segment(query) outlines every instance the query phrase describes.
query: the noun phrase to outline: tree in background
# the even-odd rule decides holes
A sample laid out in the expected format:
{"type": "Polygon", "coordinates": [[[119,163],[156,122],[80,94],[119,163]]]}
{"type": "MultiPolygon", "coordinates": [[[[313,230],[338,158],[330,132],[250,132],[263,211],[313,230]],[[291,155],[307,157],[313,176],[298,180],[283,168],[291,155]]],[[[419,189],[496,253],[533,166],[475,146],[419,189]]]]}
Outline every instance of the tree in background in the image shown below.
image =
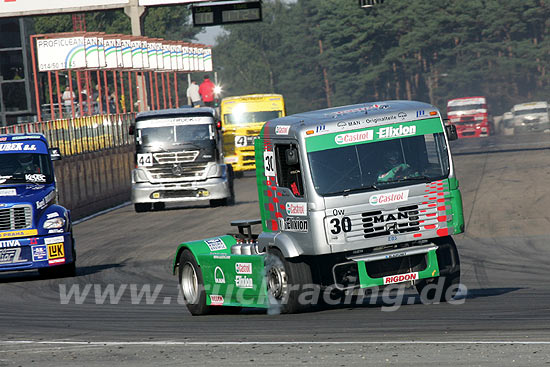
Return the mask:
{"type": "Polygon", "coordinates": [[[548,69],[550,54],[550,3],[546,0],[526,0],[519,2],[496,0],[438,0],[417,0],[413,2],[388,0],[367,12],[359,8],[354,0],[299,0],[293,3],[274,0],[263,2],[264,22],[225,26],[228,33],[220,37],[214,51],[215,68],[219,71],[227,95],[250,93],[275,92],[284,94],[289,113],[336,105],[388,99],[412,99],[431,102],[444,110],[447,99],[465,96],[486,95],[494,114],[505,113],[513,104],[533,100],[546,100],[550,90],[548,69]]]}
{"type": "MultiPolygon", "coordinates": [[[[203,29],[199,27],[193,27],[190,21],[190,10],[188,6],[184,5],[172,5],[174,6],[148,8],[144,20],[144,36],[155,38],[157,37],[169,40],[178,40],[189,41],[194,40],[196,35],[203,29]]],[[[131,34],[131,30],[130,19],[124,13],[122,9],[86,13],[86,30],[92,32],[104,32],[110,34],[118,33],[125,34],[131,34]]],[[[36,33],[51,33],[68,32],[73,31],[72,19],[70,14],[52,15],[33,17],[34,21],[34,29],[36,33]]]]}

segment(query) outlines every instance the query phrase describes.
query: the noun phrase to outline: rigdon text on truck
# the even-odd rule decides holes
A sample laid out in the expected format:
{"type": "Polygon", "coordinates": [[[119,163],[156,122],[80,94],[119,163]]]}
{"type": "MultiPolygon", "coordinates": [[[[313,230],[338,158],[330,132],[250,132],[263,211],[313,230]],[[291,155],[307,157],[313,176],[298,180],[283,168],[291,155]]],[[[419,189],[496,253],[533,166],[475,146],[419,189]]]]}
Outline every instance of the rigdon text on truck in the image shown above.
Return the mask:
{"type": "Polygon", "coordinates": [[[403,283],[415,286],[423,299],[436,301],[450,300],[458,289],[460,278],[460,263],[457,248],[451,236],[463,232],[464,226],[461,196],[447,140],[457,139],[454,125],[444,126],[439,112],[433,105],[409,101],[389,101],[348,106],[303,113],[267,121],[255,143],[257,188],[261,218],[231,222],[239,229],[238,233],[183,243],[178,247],[174,261],[174,271],[178,274],[182,293],[192,314],[207,313],[212,306],[260,307],[268,308],[274,305],[284,312],[297,312],[309,304],[302,295],[313,285],[325,290],[329,289],[350,293],[365,288],[403,283]],[[256,224],[262,224],[262,233],[254,234],[250,229],[256,224]]]}
{"type": "Polygon", "coordinates": [[[244,171],[255,169],[254,144],[254,140],[257,138],[264,123],[269,120],[280,117],[285,116],[285,108],[283,96],[278,94],[255,94],[249,95],[229,97],[224,98],[221,103],[221,110],[223,137],[223,146],[226,163],[231,164],[237,177],[240,177],[244,171]]]}

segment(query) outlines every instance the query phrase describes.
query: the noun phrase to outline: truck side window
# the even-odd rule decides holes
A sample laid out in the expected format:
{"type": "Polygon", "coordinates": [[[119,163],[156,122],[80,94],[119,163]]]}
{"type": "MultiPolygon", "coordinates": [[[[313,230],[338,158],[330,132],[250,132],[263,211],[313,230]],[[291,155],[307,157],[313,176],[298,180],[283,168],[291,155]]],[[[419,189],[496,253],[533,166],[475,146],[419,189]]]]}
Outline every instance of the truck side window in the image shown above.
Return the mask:
{"type": "Polygon", "coordinates": [[[304,190],[297,146],[292,144],[278,144],[275,146],[278,186],[289,188],[295,197],[303,197],[304,193],[304,190]],[[289,164],[288,157],[296,154],[296,161],[289,164]]]}

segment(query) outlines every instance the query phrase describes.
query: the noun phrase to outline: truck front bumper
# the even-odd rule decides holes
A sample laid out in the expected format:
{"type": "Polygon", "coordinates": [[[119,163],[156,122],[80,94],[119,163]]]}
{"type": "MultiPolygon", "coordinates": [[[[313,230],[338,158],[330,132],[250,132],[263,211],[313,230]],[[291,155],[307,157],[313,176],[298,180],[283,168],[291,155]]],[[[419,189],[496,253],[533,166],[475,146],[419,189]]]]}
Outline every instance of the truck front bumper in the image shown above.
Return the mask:
{"type": "Polygon", "coordinates": [[[132,187],[131,197],[132,203],[179,202],[201,201],[228,198],[231,195],[230,186],[227,178],[211,178],[203,181],[172,183],[163,183],[155,184],[147,182],[143,183],[134,183],[132,187]]]}
{"type": "Polygon", "coordinates": [[[46,236],[40,236],[24,238],[13,238],[1,241],[3,245],[10,245],[10,247],[4,247],[0,248],[0,271],[10,271],[27,270],[69,264],[75,261],[73,240],[70,232],[67,232],[58,234],[46,236]]]}

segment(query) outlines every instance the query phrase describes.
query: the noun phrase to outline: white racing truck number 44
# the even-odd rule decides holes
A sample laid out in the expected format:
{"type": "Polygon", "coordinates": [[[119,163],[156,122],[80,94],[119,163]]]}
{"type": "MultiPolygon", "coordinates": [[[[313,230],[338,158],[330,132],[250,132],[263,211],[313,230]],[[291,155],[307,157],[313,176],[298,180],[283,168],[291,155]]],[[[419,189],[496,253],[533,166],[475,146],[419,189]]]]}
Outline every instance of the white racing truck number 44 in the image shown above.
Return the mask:
{"type": "Polygon", "coordinates": [[[232,222],[239,232],[198,241],[181,243],[176,252],[173,268],[190,312],[195,315],[207,313],[215,306],[276,308],[283,313],[299,312],[308,306],[303,294],[312,287],[343,292],[354,292],[358,289],[408,282],[427,297],[437,297],[441,302],[454,297],[460,281],[460,265],[458,251],[451,236],[464,231],[461,195],[452,162],[448,141],[457,138],[455,127],[444,125],[439,111],[432,105],[410,101],[388,101],[339,107],[277,118],[266,123],[255,143],[257,183],[261,218],[256,220],[240,220],[232,222]],[[256,235],[252,230],[254,224],[262,225],[262,231],[256,235]]]}

